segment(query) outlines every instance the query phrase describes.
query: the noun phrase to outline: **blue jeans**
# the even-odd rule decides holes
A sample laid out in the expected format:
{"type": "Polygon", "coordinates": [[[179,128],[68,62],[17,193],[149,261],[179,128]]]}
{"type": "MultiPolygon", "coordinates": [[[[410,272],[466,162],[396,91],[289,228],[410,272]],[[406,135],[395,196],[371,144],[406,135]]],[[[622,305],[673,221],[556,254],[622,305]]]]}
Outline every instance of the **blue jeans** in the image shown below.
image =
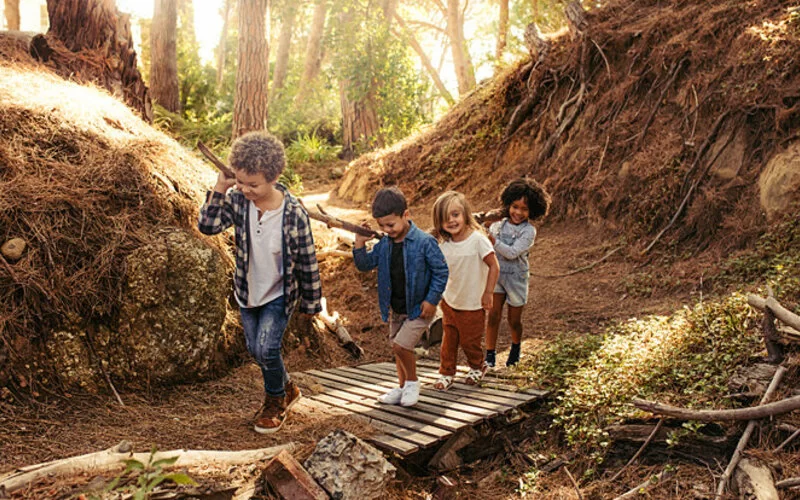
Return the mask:
{"type": "Polygon", "coordinates": [[[282,296],[268,303],[261,306],[250,308],[240,308],[242,322],[247,348],[261,369],[264,382],[265,391],[268,395],[284,397],[285,393],[284,388],[289,379],[281,355],[281,343],[288,321],[284,307],[284,297],[282,296]]]}

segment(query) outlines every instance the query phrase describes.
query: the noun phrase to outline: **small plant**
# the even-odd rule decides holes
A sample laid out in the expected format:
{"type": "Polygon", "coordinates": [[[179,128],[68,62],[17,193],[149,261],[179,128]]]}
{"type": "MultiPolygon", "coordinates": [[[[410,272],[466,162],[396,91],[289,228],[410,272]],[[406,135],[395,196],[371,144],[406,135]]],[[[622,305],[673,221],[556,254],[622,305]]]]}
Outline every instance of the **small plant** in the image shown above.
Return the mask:
{"type": "Polygon", "coordinates": [[[291,163],[298,162],[321,162],[330,161],[337,158],[341,150],[341,146],[332,145],[322,138],[315,133],[309,134],[302,134],[289,145],[286,149],[287,158],[291,163]]]}
{"type": "Polygon", "coordinates": [[[105,488],[107,492],[115,491],[116,492],[132,494],[133,500],[145,500],[156,487],[163,482],[168,480],[180,485],[196,485],[197,483],[187,475],[183,473],[164,473],[163,468],[174,464],[179,457],[171,457],[153,461],[157,450],[154,446],[146,464],[134,459],[125,460],[126,469],[105,488]]]}

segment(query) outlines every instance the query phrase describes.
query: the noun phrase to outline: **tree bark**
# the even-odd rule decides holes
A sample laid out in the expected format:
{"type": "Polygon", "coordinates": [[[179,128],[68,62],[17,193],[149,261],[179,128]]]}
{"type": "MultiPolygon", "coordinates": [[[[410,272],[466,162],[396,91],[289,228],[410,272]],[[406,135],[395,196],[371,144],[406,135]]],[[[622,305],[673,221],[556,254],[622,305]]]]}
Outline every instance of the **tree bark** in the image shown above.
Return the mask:
{"type": "Polygon", "coordinates": [[[151,32],[151,57],[150,88],[152,99],[167,110],[176,113],[180,111],[180,97],[177,64],[177,0],[155,0],[151,32]]]}
{"type": "Polygon", "coordinates": [[[344,159],[352,159],[355,155],[357,148],[367,149],[375,146],[382,147],[382,142],[378,136],[380,125],[374,94],[374,90],[369,91],[367,95],[356,101],[351,100],[349,94],[349,81],[340,81],[340,99],[342,115],[343,155],[344,159]]]}
{"type": "Polygon", "coordinates": [[[476,82],[474,70],[464,34],[463,19],[459,0],[447,0],[447,31],[450,41],[450,45],[458,83],[459,93],[462,96],[471,90],[476,86],[476,82]]]}
{"type": "Polygon", "coordinates": [[[451,106],[455,103],[455,100],[447,89],[442,81],[438,71],[433,66],[429,58],[422,47],[404,21],[396,12],[393,17],[401,29],[403,33],[396,33],[397,37],[408,42],[418,55],[424,67],[433,81],[442,98],[451,106]]]}
{"type": "Polygon", "coordinates": [[[20,17],[19,0],[4,0],[4,13],[6,20],[7,30],[12,31],[20,31],[20,17]]]}
{"type": "Polygon", "coordinates": [[[288,71],[288,67],[292,36],[297,11],[297,7],[295,3],[289,2],[284,10],[278,42],[275,66],[273,77],[273,90],[272,95],[274,99],[278,91],[284,87],[285,81],[288,71]]]}
{"type": "Polygon", "coordinates": [[[496,43],[495,58],[496,59],[495,66],[496,72],[502,65],[502,59],[507,43],[507,36],[509,20],[509,0],[499,0],[500,7],[498,23],[498,31],[496,43]]]}
{"type": "Polygon", "coordinates": [[[223,82],[226,60],[227,40],[229,28],[229,23],[232,0],[225,0],[222,10],[223,21],[223,25],[217,50],[217,69],[216,82],[217,88],[221,88],[223,82]]]}
{"type": "Polygon", "coordinates": [[[321,66],[322,42],[328,5],[327,0],[318,0],[314,10],[312,21],[309,31],[309,35],[305,54],[304,69],[301,78],[297,99],[302,100],[308,92],[308,88],[318,74],[321,66]]]}
{"type": "Polygon", "coordinates": [[[251,131],[263,130],[267,127],[268,111],[268,44],[266,36],[266,20],[268,0],[239,0],[239,16],[238,57],[233,119],[233,139],[251,131]]]}
{"type": "Polygon", "coordinates": [[[90,2],[83,0],[47,0],[47,8],[50,21],[50,27],[46,36],[39,36],[37,43],[48,48],[45,56],[39,58],[44,62],[50,61],[56,72],[63,77],[85,82],[93,82],[122,98],[126,104],[137,111],[149,122],[153,118],[149,92],[138,69],[128,15],[120,15],[113,0],[98,0],[90,2]]]}

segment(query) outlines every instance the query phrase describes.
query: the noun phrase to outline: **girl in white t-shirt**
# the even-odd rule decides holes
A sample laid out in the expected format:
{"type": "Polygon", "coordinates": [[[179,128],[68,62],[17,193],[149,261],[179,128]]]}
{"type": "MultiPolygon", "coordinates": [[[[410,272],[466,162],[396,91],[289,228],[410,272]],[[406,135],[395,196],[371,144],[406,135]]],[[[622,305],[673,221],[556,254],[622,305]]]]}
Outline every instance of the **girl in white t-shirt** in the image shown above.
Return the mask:
{"type": "Polygon", "coordinates": [[[457,353],[459,345],[466,356],[470,369],[464,382],[470,385],[477,385],[486,373],[487,367],[484,362],[482,344],[485,328],[486,312],[492,309],[493,292],[499,273],[499,266],[493,246],[473,217],[471,208],[463,194],[448,190],[436,200],[433,209],[434,227],[449,269],[449,278],[440,303],[443,314],[443,336],[441,348],[439,372],[441,376],[434,386],[438,390],[447,390],[452,386],[456,370],[457,353]]]}

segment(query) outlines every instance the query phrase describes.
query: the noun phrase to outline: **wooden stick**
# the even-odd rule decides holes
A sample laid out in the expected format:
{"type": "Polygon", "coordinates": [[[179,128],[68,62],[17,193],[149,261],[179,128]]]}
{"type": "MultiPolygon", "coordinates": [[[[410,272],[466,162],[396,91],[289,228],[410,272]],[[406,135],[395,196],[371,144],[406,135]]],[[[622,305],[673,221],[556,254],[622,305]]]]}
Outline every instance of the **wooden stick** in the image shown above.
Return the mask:
{"type": "Polygon", "coordinates": [[[776,452],[780,451],[791,442],[798,436],[800,435],[800,429],[797,429],[785,440],[778,446],[772,452],[776,452]]]}
{"type": "Polygon", "coordinates": [[[233,170],[229,167],[216,156],[202,141],[197,141],[197,147],[204,156],[220,171],[227,177],[232,178],[236,177],[233,170]]]}
{"type": "Polygon", "coordinates": [[[675,474],[675,469],[666,469],[655,476],[648,479],[622,495],[618,496],[613,500],[626,500],[636,496],[647,489],[660,483],[675,474]]]}
{"type": "MultiPolygon", "coordinates": [[[[45,476],[56,475],[65,476],[71,474],[91,471],[93,473],[110,470],[125,466],[124,460],[132,459],[146,464],[150,459],[150,453],[130,453],[130,443],[124,441],[118,445],[103,451],[58,460],[22,468],[0,480],[0,490],[5,489],[6,493],[11,493],[45,476]]],[[[169,467],[188,467],[211,464],[232,465],[250,464],[260,460],[272,458],[283,450],[293,451],[295,446],[292,442],[274,447],[250,450],[234,451],[190,450],[181,449],[154,453],[152,460],[154,461],[178,456],[178,460],[169,467]]]]}
{"type": "Polygon", "coordinates": [[[797,486],[800,486],[800,477],[795,477],[793,478],[789,478],[775,483],[775,487],[778,489],[785,489],[797,486]]]}
{"type": "Polygon", "coordinates": [[[755,407],[729,410],[692,410],[658,403],[634,397],[633,405],[640,409],[656,414],[688,420],[711,421],[738,421],[758,419],[791,412],[800,408],[800,396],[795,396],[783,400],[755,407]]]}
{"type": "Polygon", "coordinates": [[[767,297],[766,299],[750,293],[747,297],[748,304],[755,308],[763,311],[768,308],[772,311],[776,318],[795,329],[796,330],[800,330],[800,317],[784,307],[773,297],[767,297]]]}
{"type": "MultiPolygon", "coordinates": [[[[741,458],[742,454],[748,443],[758,421],[752,418],[748,423],[746,428],[734,452],[732,457],[721,478],[716,491],[717,497],[722,496],[733,473],[741,458]]],[[[770,399],[777,389],[780,382],[787,370],[784,366],[779,366],[774,375],[771,382],[758,405],[764,405],[770,399]]]]}
{"type": "Polygon", "coordinates": [[[655,427],[646,440],[632,458],[610,479],[611,484],[615,482],[626,468],[636,461],[646,448],[653,439],[663,425],[664,420],[665,419],[661,418],[655,427]]]}
{"type": "Polygon", "coordinates": [[[624,248],[624,245],[611,250],[599,259],[589,264],[565,273],[554,275],[541,275],[534,273],[530,273],[530,275],[536,277],[549,279],[565,277],[573,275],[593,268],[603,262],[610,257],[620,250],[624,248]]]}
{"type": "Polygon", "coordinates": [[[357,359],[361,357],[364,353],[363,349],[357,345],[350,335],[347,329],[343,326],[338,313],[329,314],[327,307],[327,301],[324,296],[321,300],[322,309],[318,315],[318,317],[324,324],[328,330],[336,335],[343,347],[350,352],[353,357],[357,359]]]}
{"type": "Polygon", "coordinates": [[[576,481],[570,472],[567,467],[562,468],[564,469],[573,486],[577,493],[578,497],[579,500],[583,500],[583,497],[579,487],[576,481]]]}

